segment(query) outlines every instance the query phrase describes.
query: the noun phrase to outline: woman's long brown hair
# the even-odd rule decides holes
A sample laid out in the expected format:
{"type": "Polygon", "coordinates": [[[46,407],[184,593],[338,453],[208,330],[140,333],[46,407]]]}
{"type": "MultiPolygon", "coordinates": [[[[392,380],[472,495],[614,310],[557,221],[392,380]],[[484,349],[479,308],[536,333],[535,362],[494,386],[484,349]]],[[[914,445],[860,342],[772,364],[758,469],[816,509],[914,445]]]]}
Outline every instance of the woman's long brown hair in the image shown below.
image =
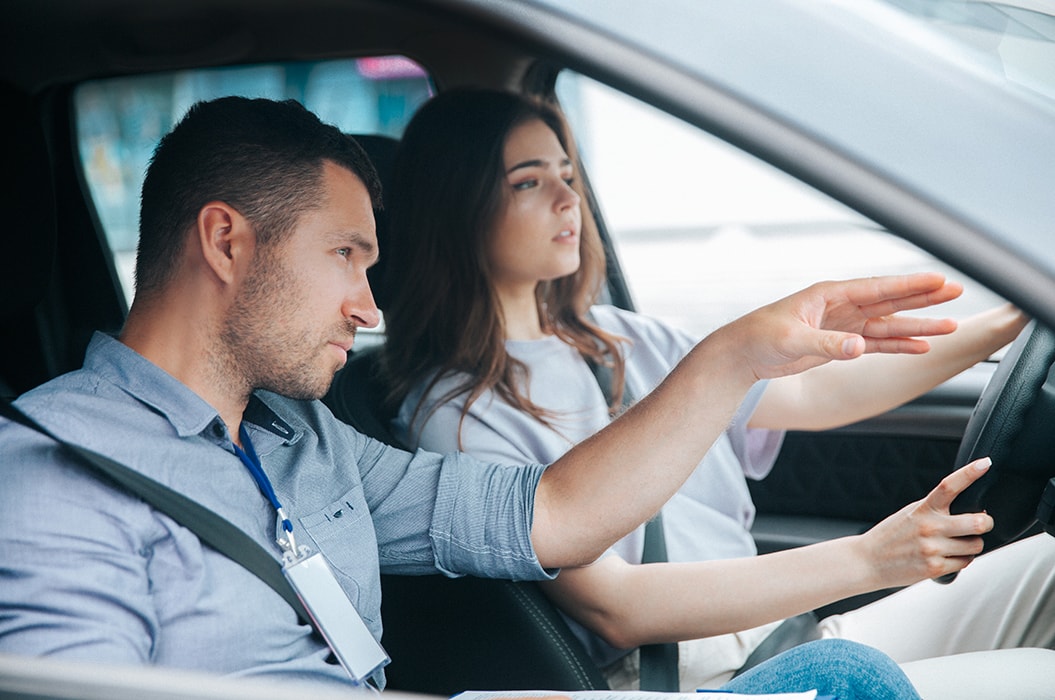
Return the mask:
{"type": "MultiPolygon", "coordinates": [[[[466,378],[436,402],[435,407],[464,394],[463,421],[475,399],[492,389],[505,401],[548,425],[551,414],[531,401],[526,392],[528,367],[506,354],[504,323],[487,258],[488,241],[502,206],[506,183],[503,154],[508,135],[521,124],[538,118],[553,130],[566,152],[575,160],[574,146],[564,118],[554,106],[507,92],[479,89],[458,89],[442,93],[425,104],[408,125],[397,154],[392,179],[385,198],[390,229],[386,281],[391,300],[384,309],[387,338],[383,363],[390,407],[398,406],[417,383],[428,380],[426,397],[440,379],[454,374],[466,378]]],[[[612,413],[620,406],[625,369],[618,336],[603,331],[586,317],[605,283],[604,249],[579,177],[573,185],[583,200],[579,269],[569,276],[538,284],[536,294],[541,326],[593,360],[613,366],[612,413]]],[[[423,407],[415,408],[413,424],[423,407]]]]}

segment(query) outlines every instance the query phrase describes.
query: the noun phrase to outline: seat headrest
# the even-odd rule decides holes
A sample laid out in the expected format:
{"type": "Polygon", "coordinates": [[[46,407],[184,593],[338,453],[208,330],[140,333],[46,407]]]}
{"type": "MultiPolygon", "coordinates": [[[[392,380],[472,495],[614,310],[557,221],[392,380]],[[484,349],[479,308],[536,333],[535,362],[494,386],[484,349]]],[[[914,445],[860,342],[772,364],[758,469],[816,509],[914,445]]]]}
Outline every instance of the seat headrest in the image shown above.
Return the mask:
{"type": "Polygon", "coordinates": [[[6,116],[0,150],[5,154],[3,176],[0,182],[0,202],[5,213],[5,225],[0,241],[3,251],[0,260],[0,317],[11,317],[29,312],[41,301],[50,282],[55,259],[57,226],[54,188],[48,168],[48,151],[39,120],[34,117],[30,96],[6,84],[0,84],[0,110],[6,116]]]}
{"type": "MultiPolygon", "coordinates": [[[[375,213],[378,243],[380,256],[378,264],[369,270],[368,277],[377,305],[383,310],[391,298],[391,275],[387,265],[387,253],[391,245],[387,211],[383,208],[375,213]]],[[[376,169],[382,186],[382,202],[390,183],[399,141],[393,137],[375,134],[350,134],[364,150],[376,169]]]]}

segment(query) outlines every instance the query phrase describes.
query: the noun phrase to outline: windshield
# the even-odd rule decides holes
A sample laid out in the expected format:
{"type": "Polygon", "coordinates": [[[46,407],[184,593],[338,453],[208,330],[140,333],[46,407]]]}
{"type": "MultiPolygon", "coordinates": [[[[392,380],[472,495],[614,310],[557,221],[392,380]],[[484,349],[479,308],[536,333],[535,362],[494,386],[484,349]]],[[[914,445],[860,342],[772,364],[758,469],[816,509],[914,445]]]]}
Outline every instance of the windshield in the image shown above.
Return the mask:
{"type": "MultiPolygon", "coordinates": [[[[533,0],[639,52],[640,61],[597,67],[604,81],[616,79],[631,92],[654,103],[671,105],[682,117],[775,164],[983,281],[1000,265],[1000,274],[1026,263],[1049,281],[1055,278],[1055,248],[1050,244],[1055,202],[1045,191],[1055,175],[1055,106],[1051,19],[1024,0],[1012,4],[923,0],[838,0],[743,2],[739,0],[666,0],[644,3],[633,0],[533,0]],[[1015,256],[998,260],[995,245],[1015,256]],[[743,117],[759,115],[758,123],[748,124],[743,117]]],[[[1034,276],[1015,293],[1036,296],[1040,276],[1034,276]]]]}
{"type": "Polygon", "coordinates": [[[1055,5],[1031,0],[996,2],[933,0],[886,0],[892,5],[924,20],[929,27],[952,39],[973,55],[978,64],[989,69],[1013,85],[1023,87],[1051,100],[1055,100],[1055,16],[1051,15],[1055,5]]]}

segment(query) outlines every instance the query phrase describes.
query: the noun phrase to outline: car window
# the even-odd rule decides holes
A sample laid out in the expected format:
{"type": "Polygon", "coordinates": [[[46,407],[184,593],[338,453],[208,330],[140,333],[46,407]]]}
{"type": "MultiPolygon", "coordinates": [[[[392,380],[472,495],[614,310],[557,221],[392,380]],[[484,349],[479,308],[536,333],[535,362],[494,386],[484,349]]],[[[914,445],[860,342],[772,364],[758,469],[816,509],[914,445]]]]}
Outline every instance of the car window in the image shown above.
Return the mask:
{"type": "Polygon", "coordinates": [[[567,114],[585,167],[637,310],[661,318],[700,336],[742,314],[817,281],[927,270],[941,271],[966,285],[963,297],[940,308],[945,315],[960,318],[1002,302],[995,294],[856,212],[777,169],[691,125],[580,74],[564,70],[557,81],[558,97],[567,114]]]}
{"type": "Polygon", "coordinates": [[[1045,0],[1015,0],[956,2],[940,0],[885,0],[890,4],[925,21],[928,26],[951,38],[958,44],[974,53],[975,61],[999,79],[1026,89],[1049,100],[1055,99],[1055,26],[1054,4],[1045,0]]]}
{"type": "Polygon", "coordinates": [[[318,62],[289,63],[190,71],[98,81],[80,85],[75,96],[77,138],[85,177],[129,304],[133,294],[133,270],[138,228],[139,194],[148,161],[156,144],[194,102],[226,95],[298,100],[324,120],[347,132],[400,136],[413,113],[433,92],[431,79],[420,65],[402,56],[381,56],[318,62]]]}

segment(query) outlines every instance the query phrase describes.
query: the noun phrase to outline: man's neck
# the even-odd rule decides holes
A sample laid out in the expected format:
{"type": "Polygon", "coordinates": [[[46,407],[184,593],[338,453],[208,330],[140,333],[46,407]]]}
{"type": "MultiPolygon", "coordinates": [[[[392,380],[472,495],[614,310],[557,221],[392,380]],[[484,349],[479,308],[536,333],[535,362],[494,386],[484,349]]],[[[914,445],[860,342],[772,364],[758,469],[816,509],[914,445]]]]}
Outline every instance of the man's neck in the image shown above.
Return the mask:
{"type": "Polygon", "coordinates": [[[234,381],[239,375],[223,352],[217,349],[222,346],[212,338],[207,329],[181,318],[173,319],[162,312],[156,313],[133,306],[119,340],[181,382],[215,409],[227,427],[233,441],[239,443],[238,432],[252,389],[247,383],[234,381]]]}

